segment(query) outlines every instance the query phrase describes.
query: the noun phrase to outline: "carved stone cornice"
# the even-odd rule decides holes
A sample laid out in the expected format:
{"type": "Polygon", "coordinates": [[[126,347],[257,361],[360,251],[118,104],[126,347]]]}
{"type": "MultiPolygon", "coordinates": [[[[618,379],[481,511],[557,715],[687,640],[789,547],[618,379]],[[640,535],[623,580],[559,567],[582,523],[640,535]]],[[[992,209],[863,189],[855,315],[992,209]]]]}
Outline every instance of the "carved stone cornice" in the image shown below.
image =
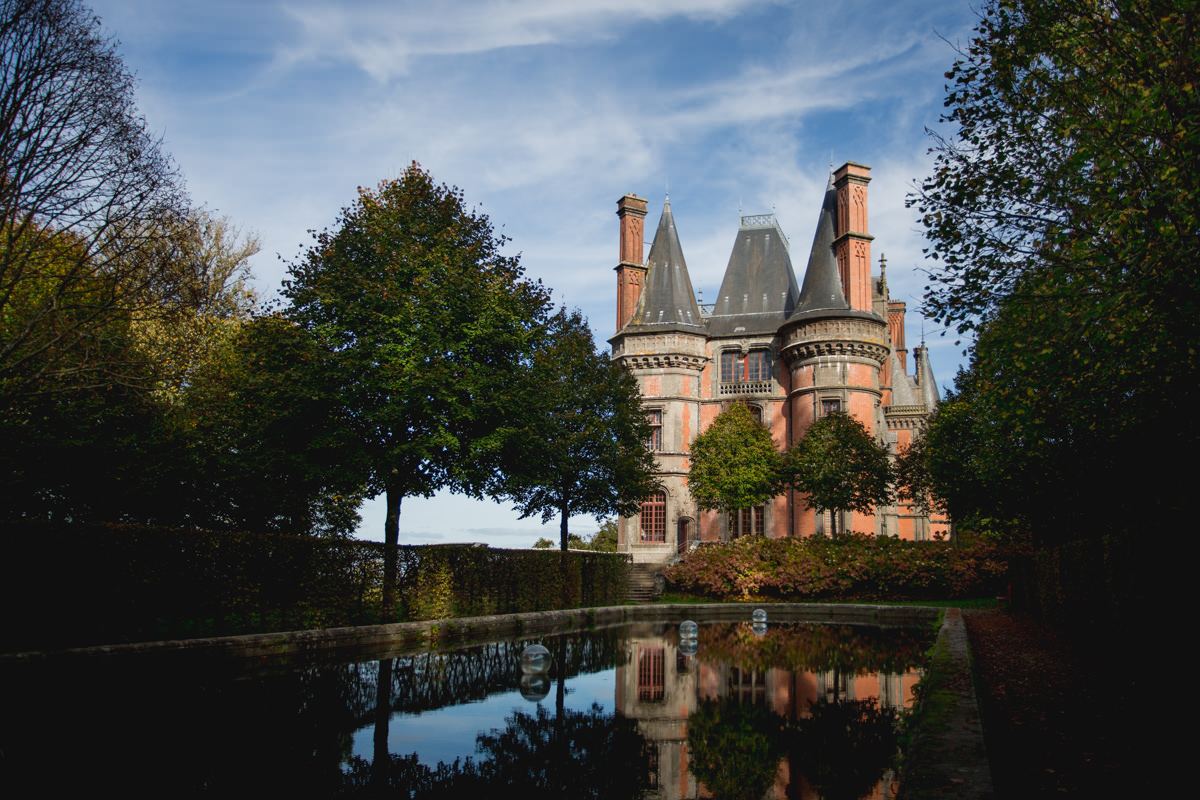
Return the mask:
{"type": "Polygon", "coordinates": [[[854,358],[876,362],[881,365],[886,363],[890,353],[887,324],[873,316],[857,316],[830,316],[790,323],[782,333],[781,355],[790,363],[830,357],[854,358]]]}
{"type": "Polygon", "coordinates": [[[693,355],[674,353],[659,353],[657,354],[640,354],[617,356],[616,360],[631,371],[666,368],[691,370],[700,373],[708,363],[708,358],[693,355]]]}

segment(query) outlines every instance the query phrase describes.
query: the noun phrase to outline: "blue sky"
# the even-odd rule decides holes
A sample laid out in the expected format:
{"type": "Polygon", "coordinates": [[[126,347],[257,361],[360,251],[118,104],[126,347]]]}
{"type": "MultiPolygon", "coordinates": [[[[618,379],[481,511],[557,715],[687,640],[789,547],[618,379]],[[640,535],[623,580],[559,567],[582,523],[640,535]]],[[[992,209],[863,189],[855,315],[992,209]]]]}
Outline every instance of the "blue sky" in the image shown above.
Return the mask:
{"type": "MultiPolygon", "coordinates": [[[[820,3],[749,0],[458,0],[446,1],[94,0],[91,4],[139,79],[138,105],[186,176],[193,202],[228,216],[263,240],[252,266],[261,292],[272,296],[313,229],[329,227],[360,186],[373,186],[418,160],[437,180],[457,186],[511,241],[529,275],[552,287],[554,302],[583,310],[601,344],[615,331],[616,200],[629,191],[649,199],[653,226],[668,190],[694,288],[714,298],[737,231],[738,214],[775,212],[796,253],[807,254],[831,161],[871,165],[870,220],[875,259],[885,252],[892,297],[909,301],[909,345],[921,337],[922,240],[914,212],[903,207],[913,182],[930,172],[926,128],[937,125],[954,44],[965,45],[976,17],[967,0],[869,0],[820,3]]],[[[401,542],[478,541],[498,546],[528,546],[540,536],[557,539],[557,524],[518,519],[505,505],[440,496],[406,500],[401,514],[401,542]]],[[[925,329],[939,383],[950,384],[963,349],[929,323],[925,329]]],[[[382,539],[382,503],[368,503],[361,537],[382,539]]],[[[585,517],[572,521],[572,531],[589,534],[597,525],[585,517]]]]}

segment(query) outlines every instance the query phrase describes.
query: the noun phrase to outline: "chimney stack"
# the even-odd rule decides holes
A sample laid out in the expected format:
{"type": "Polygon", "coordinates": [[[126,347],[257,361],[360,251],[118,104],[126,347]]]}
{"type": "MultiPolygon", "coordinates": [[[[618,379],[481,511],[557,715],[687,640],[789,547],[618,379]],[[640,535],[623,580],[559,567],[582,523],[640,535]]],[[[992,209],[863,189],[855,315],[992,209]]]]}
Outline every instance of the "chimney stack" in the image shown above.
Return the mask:
{"type": "Polygon", "coordinates": [[[644,221],[647,211],[647,201],[629,193],[617,201],[618,207],[617,214],[620,220],[620,261],[615,269],[618,277],[617,304],[617,331],[622,330],[629,322],[636,310],[644,284],[647,270],[643,263],[644,241],[644,221]]]}

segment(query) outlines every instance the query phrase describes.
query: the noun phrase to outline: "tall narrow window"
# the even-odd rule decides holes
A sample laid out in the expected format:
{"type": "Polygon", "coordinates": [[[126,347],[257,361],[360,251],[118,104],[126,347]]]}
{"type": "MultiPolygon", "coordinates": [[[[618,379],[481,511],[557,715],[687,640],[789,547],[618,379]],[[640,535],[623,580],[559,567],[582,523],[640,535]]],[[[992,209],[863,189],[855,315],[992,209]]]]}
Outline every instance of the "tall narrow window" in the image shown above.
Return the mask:
{"type": "Polygon", "coordinates": [[[662,647],[639,648],[638,657],[638,700],[644,702],[661,702],[665,695],[665,653],[662,647]]]}
{"type": "Polygon", "coordinates": [[[660,543],[666,541],[666,521],[665,517],[666,501],[666,494],[659,492],[641,506],[640,521],[640,541],[648,543],[660,543]]]}
{"type": "Polygon", "coordinates": [[[647,420],[651,428],[651,435],[648,444],[650,450],[657,452],[662,451],[663,447],[662,427],[663,417],[663,413],[661,409],[652,409],[647,411],[647,420]]]}
{"type": "Polygon", "coordinates": [[[771,378],[770,369],[770,362],[767,350],[751,350],[746,358],[746,381],[756,382],[761,381],[766,381],[771,378]]]}
{"type": "Polygon", "coordinates": [[[729,535],[731,539],[746,536],[765,536],[765,504],[754,507],[730,512],[729,521],[729,535]]]}

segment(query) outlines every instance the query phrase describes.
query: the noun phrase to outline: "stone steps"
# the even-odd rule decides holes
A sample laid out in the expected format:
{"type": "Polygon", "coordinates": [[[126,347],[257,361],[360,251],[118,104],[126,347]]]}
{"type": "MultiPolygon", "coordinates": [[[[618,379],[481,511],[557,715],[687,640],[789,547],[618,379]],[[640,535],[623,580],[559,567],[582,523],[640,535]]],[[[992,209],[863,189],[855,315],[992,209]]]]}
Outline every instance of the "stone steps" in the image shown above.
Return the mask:
{"type": "Polygon", "coordinates": [[[657,564],[635,563],[631,566],[627,596],[628,602],[641,603],[648,603],[661,592],[660,577],[662,566],[657,564]]]}

